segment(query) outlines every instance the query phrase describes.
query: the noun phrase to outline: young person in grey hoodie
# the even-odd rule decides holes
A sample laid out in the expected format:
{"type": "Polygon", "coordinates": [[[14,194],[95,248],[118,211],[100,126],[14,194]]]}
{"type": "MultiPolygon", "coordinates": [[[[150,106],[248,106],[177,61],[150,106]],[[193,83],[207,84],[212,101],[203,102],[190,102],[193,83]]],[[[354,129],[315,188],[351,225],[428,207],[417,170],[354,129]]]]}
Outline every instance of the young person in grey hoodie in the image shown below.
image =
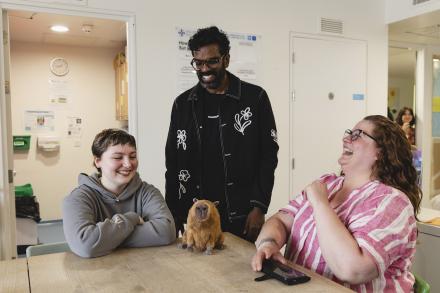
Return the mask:
{"type": "Polygon", "coordinates": [[[65,236],[71,250],[81,257],[95,257],[108,254],[117,247],[140,247],[166,245],[172,243],[176,238],[174,220],[159,190],[153,186],[141,180],[137,172],[138,163],[136,149],[136,143],[134,137],[122,130],[114,129],[106,129],[99,133],[95,138],[92,145],[92,151],[94,158],[94,164],[99,172],[89,176],[82,173],[78,176],[79,186],[72,191],[63,201],[63,225],[65,236]]]}

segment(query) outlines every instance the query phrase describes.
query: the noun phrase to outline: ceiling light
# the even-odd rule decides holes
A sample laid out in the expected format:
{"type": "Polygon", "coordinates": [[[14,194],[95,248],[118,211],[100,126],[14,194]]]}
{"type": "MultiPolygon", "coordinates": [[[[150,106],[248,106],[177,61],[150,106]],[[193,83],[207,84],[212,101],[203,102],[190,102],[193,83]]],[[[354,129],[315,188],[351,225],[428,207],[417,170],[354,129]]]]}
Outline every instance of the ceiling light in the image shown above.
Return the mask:
{"type": "Polygon", "coordinates": [[[50,29],[55,32],[61,32],[61,33],[69,31],[69,28],[63,25],[52,25],[50,29]]]}

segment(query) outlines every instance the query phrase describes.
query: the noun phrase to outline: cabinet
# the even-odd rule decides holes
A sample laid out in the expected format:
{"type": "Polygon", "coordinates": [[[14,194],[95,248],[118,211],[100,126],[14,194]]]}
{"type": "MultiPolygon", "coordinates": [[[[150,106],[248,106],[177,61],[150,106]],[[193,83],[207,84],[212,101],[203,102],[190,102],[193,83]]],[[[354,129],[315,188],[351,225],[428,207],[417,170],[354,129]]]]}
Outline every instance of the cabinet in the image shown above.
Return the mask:
{"type": "Polygon", "coordinates": [[[20,218],[16,218],[16,242],[17,246],[24,245],[34,245],[38,244],[37,227],[37,223],[32,219],[20,218]]]}
{"type": "MultiPolygon", "coordinates": [[[[440,265],[440,227],[418,222],[417,225],[419,231],[416,248],[416,253],[412,268],[412,271],[421,277],[430,284],[431,292],[440,292],[440,281],[439,277],[440,265]]],[[[435,211],[428,209],[422,209],[421,214],[419,217],[422,221],[423,215],[429,212],[431,216],[425,219],[432,218],[434,216],[440,216],[440,211],[435,211]]]]}
{"type": "Polygon", "coordinates": [[[128,69],[126,60],[126,56],[124,52],[119,52],[116,56],[114,60],[115,78],[115,90],[116,98],[115,96],[116,114],[116,119],[120,121],[127,121],[128,119],[128,69]]]}

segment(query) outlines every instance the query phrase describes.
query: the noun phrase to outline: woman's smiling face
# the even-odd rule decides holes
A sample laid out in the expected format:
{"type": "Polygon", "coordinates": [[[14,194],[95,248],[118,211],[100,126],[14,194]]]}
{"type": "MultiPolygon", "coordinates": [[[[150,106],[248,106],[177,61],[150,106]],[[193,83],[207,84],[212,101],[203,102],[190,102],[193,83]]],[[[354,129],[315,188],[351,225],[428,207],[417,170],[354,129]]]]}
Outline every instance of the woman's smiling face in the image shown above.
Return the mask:
{"type": "Polygon", "coordinates": [[[138,165],[137,154],[136,148],[128,144],[116,144],[118,145],[109,146],[100,158],[95,157],[95,163],[96,167],[100,168],[102,176],[101,181],[102,185],[108,190],[116,194],[119,194],[131,180],[135,176],[138,165]]]}
{"type": "Polygon", "coordinates": [[[402,116],[402,121],[405,123],[409,123],[413,120],[413,116],[409,110],[406,110],[404,114],[402,116]]]}
{"type": "Polygon", "coordinates": [[[342,169],[345,174],[354,173],[354,174],[358,173],[371,174],[374,165],[377,159],[378,149],[375,140],[371,136],[375,127],[370,121],[362,120],[354,126],[352,133],[357,135],[346,135],[343,139],[343,151],[341,156],[338,161],[342,169]]]}

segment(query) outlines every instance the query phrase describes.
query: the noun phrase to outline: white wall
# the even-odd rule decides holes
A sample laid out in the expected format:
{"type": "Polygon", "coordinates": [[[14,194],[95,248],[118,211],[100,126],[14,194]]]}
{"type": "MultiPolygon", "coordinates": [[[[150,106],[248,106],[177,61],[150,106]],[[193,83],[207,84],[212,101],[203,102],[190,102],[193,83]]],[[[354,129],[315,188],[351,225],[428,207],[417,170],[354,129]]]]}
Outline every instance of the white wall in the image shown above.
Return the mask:
{"type": "MultiPolygon", "coordinates": [[[[107,13],[122,11],[134,14],[136,21],[137,93],[138,103],[138,143],[140,162],[139,170],[143,179],[164,190],[164,150],[172,103],[176,95],[175,90],[176,79],[175,68],[176,49],[175,26],[197,28],[215,24],[226,31],[258,34],[262,36],[260,60],[261,64],[260,83],[267,91],[271,100],[279,132],[280,152],[273,198],[270,208],[271,213],[287,203],[289,188],[289,99],[289,31],[317,34],[319,16],[344,20],[345,37],[366,40],[368,44],[367,109],[368,114],[377,113],[385,114],[387,105],[387,27],[385,23],[385,2],[381,0],[308,0],[278,0],[270,2],[263,0],[226,0],[209,5],[206,1],[189,0],[181,1],[89,0],[87,8],[72,6],[79,10],[95,9],[96,12],[107,13]]],[[[30,1],[17,1],[2,1],[2,3],[33,3],[30,1]]],[[[302,154],[312,158],[314,154],[302,154]]],[[[340,109],[342,114],[348,109],[340,109]]],[[[232,51],[231,58],[235,58],[232,51]]]]}
{"type": "MultiPolygon", "coordinates": [[[[261,74],[259,78],[262,86],[266,88],[273,106],[279,133],[280,151],[273,198],[269,213],[276,211],[287,203],[289,190],[288,172],[290,167],[289,148],[289,31],[316,33],[318,20],[320,16],[344,20],[347,37],[368,40],[368,101],[367,108],[370,113],[385,113],[387,101],[387,29],[384,23],[384,3],[380,1],[330,1],[323,0],[319,1],[276,1],[269,5],[267,1],[235,1],[227,0],[220,5],[227,11],[227,17],[222,13],[206,13],[205,5],[200,5],[201,1],[166,1],[161,5],[153,5],[146,7],[146,16],[137,16],[137,37],[150,36],[142,40],[137,40],[139,45],[138,52],[145,52],[139,56],[138,64],[140,71],[139,82],[148,81],[145,90],[153,94],[145,96],[139,95],[139,107],[140,113],[147,111],[153,116],[141,116],[139,124],[145,126],[144,133],[139,133],[139,139],[143,146],[141,169],[145,178],[163,187],[164,181],[164,158],[163,153],[172,102],[175,95],[172,86],[176,81],[172,71],[174,67],[173,58],[176,54],[174,32],[175,26],[200,27],[215,24],[227,31],[255,33],[262,36],[261,74]],[[152,111],[163,114],[154,115],[152,111]]],[[[314,154],[303,154],[312,158],[314,154]]],[[[230,58],[234,58],[233,51],[230,58]]],[[[347,109],[340,109],[342,113],[347,109]]]]}
{"type": "Polygon", "coordinates": [[[27,134],[24,130],[24,110],[49,110],[55,112],[55,129],[53,133],[45,132],[40,134],[49,134],[59,136],[61,140],[60,151],[55,153],[45,153],[37,150],[36,143],[38,133],[32,132],[30,151],[14,152],[14,167],[16,171],[15,184],[20,185],[27,183],[31,183],[40,204],[40,210],[41,216],[44,220],[61,218],[61,201],[77,184],[77,177],[80,172],[90,173],[95,170],[92,166],[92,156],[90,148],[94,137],[101,129],[112,127],[120,127],[121,123],[115,120],[115,73],[113,67],[113,59],[119,50],[102,48],[86,48],[18,42],[12,42],[11,47],[12,130],[14,135],[27,134]],[[50,91],[49,79],[56,78],[49,70],[49,63],[53,57],[64,57],[69,63],[70,72],[64,77],[57,79],[68,80],[69,86],[69,103],[65,105],[50,105],[49,100],[50,91]],[[67,137],[67,116],[76,116],[82,119],[83,133],[79,141],[80,145],[75,147],[75,140],[67,137]]]}

